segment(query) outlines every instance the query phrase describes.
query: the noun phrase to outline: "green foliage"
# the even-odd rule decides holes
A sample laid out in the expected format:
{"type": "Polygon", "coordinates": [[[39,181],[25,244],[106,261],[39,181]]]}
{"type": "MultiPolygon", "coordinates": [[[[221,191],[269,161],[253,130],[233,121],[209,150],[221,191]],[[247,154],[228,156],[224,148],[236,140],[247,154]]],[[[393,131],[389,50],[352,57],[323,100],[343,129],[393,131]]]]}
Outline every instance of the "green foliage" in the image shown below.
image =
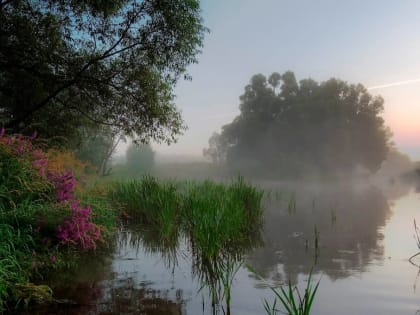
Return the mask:
{"type": "MultiPolygon", "coordinates": [[[[295,286],[289,281],[287,287],[274,288],[276,287],[269,286],[270,290],[274,293],[274,300],[271,304],[264,298],[264,309],[268,315],[274,315],[279,313],[287,315],[310,315],[311,309],[320,283],[320,279],[314,286],[312,278],[313,274],[311,269],[308,277],[306,286],[303,295],[296,286],[295,286]],[[283,310],[278,309],[278,305],[283,307],[283,310]]],[[[264,280],[262,276],[257,273],[252,267],[248,265],[248,269],[255,275],[262,280],[264,280]]]]}
{"type": "Polygon", "coordinates": [[[224,162],[226,158],[225,154],[226,154],[224,146],[222,142],[222,140],[221,135],[215,132],[214,132],[210,138],[209,141],[209,147],[204,149],[203,150],[203,156],[210,160],[211,161],[216,164],[220,164],[224,162]]]}
{"type": "Polygon", "coordinates": [[[159,229],[164,237],[170,238],[182,233],[189,236],[195,248],[199,248],[207,258],[216,257],[224,251],[234,251],[239,247],[247,246],[260,230],[262,223],[261,219],[262,215],[261,201],[263,193],[245,182],[241,178],[229,184],[219,184],[208,180],[203,182],[186,182],[178,184],[172,181],[160,181],[148,176],[141,179],[111,184],[109,196],[110,200],[116,203],[134,221],[159,229]]]}
{"type": "Polygon", "coordinates": [[[112,145],[114,141],[112,131],[108,128],[103,127],[104,128],[84,128],[80,131],[83,136],[83,138],[80,143],[73,145],[76,149],[76,157],[83,161],[88,161],[99,169],[101,166],[108,153],[109,149],[112,145]]]}
{"type": "Polygon", "coordinates": [[[187,183],[185,202],[184,221],[186,225],[186,230],[195,246],[203,250],[201,251],[207,258],[216,257],[223,251],[232,252],[249,244],[261,227],[261,222],[262,210],[261,206],[262,192],[244,182],[242,177],[228,185],[224,184],[219,184],[209,181],[198,183],[193,182],[187,183]]]}
{"type": "Polygon", "coordinates": [[[106,189],[99,186],[86,190],[81,197],[82,203],[90,205],[93,214],[92,218],[92,222],[101,228],[101,233],[102,237],[105,242],[103,245],[107,246],[107,244],[114,235],[114,233],[117,227],[118,218],[116,209],[112,207],[110,203],[108,198],[106,189]]]}
{"type": "Polygon", "coordinates": [[[231,123],[224,126],[220,135],[213,135],[209,142],[210,147],[204,152],[215,161],[224,160],[230,168],[252,175],[280,175],[294,177],[309,173],[324,174],[336,172],[347,174],[359,166],[375,172],[386,157],[389,147],[390,134],[380,114],[383,109],[383,98],[374,97],[361,85],[351,85],[337,79],[331,79],[325,82],[318,83],[311,79],[305,79],[297,82],[292,72],[287,72],[282,75],[274,72],[268,79],[260,74],[253,76],[249,85],[245,86],[245,92],[240,98],[240,114],[231,123]]]}
{"type": "Polygon", "coordinates": [[[18,204],[25,202],[34,202],[40,199],[46,199],[50,198],[53,191],[52,185],[44,178],[42,178],[32,166],[30,160],[25,158],[20,158],[12,153],[6,145],[0,143],[0,213],[12,209],[16,208],[18,204]]]}
{"type": "Polygon", "coordinates": [[[36,129],[43,137],[62,142],[71,139],[83,139],[83,126],[109,126],[124,134],[136,134],[141,141],[152,139],[171,143],[184,128],[180,113],[173,103],[173,87],[189,65],[196,62],[196,56],[200,51],[206,29],[202,24],[198,0],[162,0],[78,1],[18,0],[0,2],[1,57],[0,64],[0,124],[19,132],[36,129]]]}
{"type": "Polygon", "coordinates": [[[109,198],[128,218],[129,227],[134,223],[142,226],[141,233],[132,232],[130,241],[137,243],[141,241],[144,247],[153,252],[160,252],[167,262],[172,262],[176,260],[176,249],[180,236],[184,236],[189,242],[193,259],[193,275],[198,278],[202,286],[200,290],[207,289],[211,297],[213,310],[220,301],[224,300],[229,314],[231,298],[230,290],[235,274],[239,270],[243,253],[253,248],[261,241],[262,215],[261,201],[263,193],[240,178],[227,184],[218,183],[208,180],[201,182],[192,181],[188,182],[160,181],[148,175],[140,179],[124,182],[117,182],[110,185],[109,198]]]}
{"type": "Polygon", "coordinates": [[[166,182],[160,182],[151,176],[146,176],[140,179],[124,182],[118,182],[111,184],[109,197],[111,201],[115,201],[130,218],[130,221],[141,224],[144,224],[151,228],[158,228],[162,238],[169,240],[177,238],[179,225],[179,215],[181,208],[182,200],[175,183],[170,181],[166,182]]]}
{"type": "Polygon", "coordinates": [[[12,226],[0,222],[0,240],[1,238],[0,247],[0,311],[4,311],[4,306],[7,300],[11,299],[12,292],[11,291],[12,285],[24,283],[28,281],[29,277],[27,270],[27,266],[23,265],[27,261],[26,257],[30,256],[30,251],[27,244],[30,244],[32,241],[29,235],[13,228],[12,226]]]}
{"type": "Polygon", "coordinates": [[[314,287],[312,281],[312,272],[311,272],[307,281],[307,285],[305,289],[303,296],[297,287],[292,285],[290,281],[289,282],[287,288],[280,287],[280,289],[270,288],[275,295],[275,300],[271,306],[267,300],[264,301],[264,306],[266,313],[272,315],[277,314],[280,312],[277,308],[277,303],[281,304],[285,311],[281,312],[288,315],[309,315],[311,311],[312,306],[319,284],[319,280],[314,287]]]}
{"type": "MultiPolygon", "coordinates": [[[[87,212],[87,207],[81,208],[80,203],[73,194],[75,182],[73,174],[67,171],[63,174],[59,171],[68,161],[72,165],[76,162],[73,155],[69,155],[69,161],[65,160],[49,164],[44,152],[32,145],[30,138],[19,136],[5,136],[3,128],[0,132],[0,285],[0,312],[4,310],[10,310],[16,306],[36,302],[47,302],[52,300],[51,291],[48,287],[36,285],[29,282],[53,269],[65,267],[80,254],[75,243],[63,245],[58,233],[58,227],[72,222],[68,219],[74,217],[73,209],[84,210],[84,220],[92,213],[94,223],[101,224],[109,229],[102,228],[100,232],[105,232],[105,236],[109,236],[111,228],[115,227],[115,211],[111,211],[107,205],[107,201],[98,194],[93,203],[91,211],[87,212]]],[[[80,236],[83,232],[83,220],[75,221],[80,236]]],[[[68,156],[63,153],[62,157],[68,156]]]]}
{"type": "Polygon", "coordinates": [[[148,144],[139,145],[131,144],[128,148],[126,152],[126,170],[127,175],[136,177],[137,176],[148,173],[150,172],[154,165],[154,159],[155,153],[152,149],[150,145],[148,144]]]}

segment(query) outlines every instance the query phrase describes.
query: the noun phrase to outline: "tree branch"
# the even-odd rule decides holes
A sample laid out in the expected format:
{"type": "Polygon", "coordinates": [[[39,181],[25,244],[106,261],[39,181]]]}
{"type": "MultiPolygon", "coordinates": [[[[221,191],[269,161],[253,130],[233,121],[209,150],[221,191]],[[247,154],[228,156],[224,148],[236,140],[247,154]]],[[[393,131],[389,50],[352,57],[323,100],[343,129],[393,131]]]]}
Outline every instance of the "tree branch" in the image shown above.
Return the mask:
{"type": "MultiPolygon", "coordinates": [[[[13,119],[6,124],[6,128],[16,127],[19,123],[25,120],[46,105],[52,100],[56,98],[61,92],[75,84],[76,84],[84,72],[89,69],[92,65],[100,61],[108,58],[134,47],[133,44],[116,51],[112,52],[115,48],[119,46],[127,34],[131,26],[142,12],[144,8],[144,2],[135,15],[128,21],[126,26],[118,40],[101,55],[88,61],[74,76],[71,80],[59,87],[51,93],[43,100],[34,106],[20,117],[13,119]]],[[[136,45],[140,44],[140,42],[137,42],[136,45]]]]}
{"type": "Polygon", "coordinates": [[[92,117],[88,114],[76,106],[68,104],[68,102],[66,102],[58,98],[56,98],[57,101],[64,106],[71,110],[75,110],[89,120],[97,124],[108,126],[115,126],[121,128],[124,126],[118,124],[105,122],[103,121],[98,120],[92,117]]]}
{"type": "Polygon", "coordinates": [[[6,6],[8,4],[14,1],[12,0],[8,0],[4,1],[0,1],[0,7],[6,6]]]}

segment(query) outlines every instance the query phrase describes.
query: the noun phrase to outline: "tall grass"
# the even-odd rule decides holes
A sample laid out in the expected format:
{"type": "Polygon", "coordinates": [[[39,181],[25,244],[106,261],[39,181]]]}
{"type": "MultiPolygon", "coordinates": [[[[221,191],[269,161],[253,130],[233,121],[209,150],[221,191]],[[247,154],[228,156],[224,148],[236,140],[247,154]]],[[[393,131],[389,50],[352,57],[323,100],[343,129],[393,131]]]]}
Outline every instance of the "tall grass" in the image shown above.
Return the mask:
{"type": "MultiPolygon", "coordinates": [[[[74,189],[77,182],[71,170],[67,170],[63,173],[55,171],[45,152],[33,145],[31,138],[20,135],[14,136],[8,136],[4,134],[5,130],[1,127],[0,132],[0,311],[13,311],[16,305],[27,304],[32,301],[51,300],[51,290],[47,287],[37,285],[29,282],[45,275],[47,271],[58,268],[65,265],[80,253],[80,245],[86,245],[89,240],[94,245],[96,240],[101,240],[100,233],[104,228],[95,225],[91,220],[106,221],[103,216],[105,211],[93,213],[87,205],[80,203],[80,196],[74,189]],[[64,232],[61,239],[58,227],[64,232]],[[78,234],[77,239],[71,237],[78,234]],[[98,232],[93,236],[92,231],[98,232]]],[[[115,226],[115,219],[111,224],[115,226]]]]}
{"type": "MultiPolygon", "coordinates": [[[[292,284],[289,279],[288,286],[276,288],[269,285],[270,290],[274,293],[274,299],[271,304],[267,299],[264,299],[263,303],[265,311],[269,315],[283,314],[288,315],[310,315],[312,307],[320,282],[320,280],[314,285],[312,277],[312,269],[309,274],[306,286],[303,293],[299,289],[297,286],[292,284]]],[[[249,270],[259,278],[265,282],[264,278],[255,271],[251,266],[247,266],[249,270]]]]}
{"type": "Polygon", "coordinates": [[[280,312],[287,315],[309,315],[311,311],[314,299],[319,285],[319,281],[314,285],[312,281],[312,272],[310,272],[306,287],[303,294],[299,290],[297,287],[292,285],[290,280],[286,288],[281,287],[278,289],[270,287],[275,296],[275,301],[271,304],[266,300],[264,302],[264,307],[267,314],[272,315],[278,314],[280,312]],[[281,304],[284,310],[280,311],[277,306],[277,304],[281,304]]]}
{"type": "Polygon", "coordinates": [[[174,238],[180,233],[190,238],[194,248],[199,248],[207,257],[216,257],[222,250],[232,250],[250,242],[260,230],[262,222],[262,215],[261,200],[264,193],[250,185],[240,178],[229,184],[222,184],[207,180],[202,182],[186,182],[176,183],[172,181],[159,181],[152,177],[147,176],[137,180],[110,184],[109,197],[120,210],[124,214],[132,221],[159,229],[163,237],[174,238]]]}
{"type": "Polygon", "coordinates": [[[201,182],[192,181],[176,183],[172,181],[159,181],[151,177],[147,176],[137,180],[110,184],[109,197],[120,210],[128,219],[129,223],[135,223],[143,229],[143,233],[131,233],[128,241],[141,242],[147,250],[169,253],[167,261],[176,261],[175,253],[179,236],[185,237],[190,246],[193,260],[193,274],[205,288],[209,291],[213,308],[222,300],[226,301],[226,313],[229,314],[231,297],[230,292],[233,279],[240,266],[242,254],[252,248],[261,241],[262,215],[261,201],[264,193],[257,189],[240,178],[226,184],[218,183],[208,180],[201,182]]]}
{"type": "Polygon", "coordinates": [[[146,225],[152,228],[158,227],[163,238],[171,239],[177,236],[182,204],[182,199],[176,183],[171,181],[162,182],[150,176],[146,176],[140,179],[123,182],[117,182],[110,184],[109,197],[119,209],[131,222],[146,225]]]}
{"type": "MultiPolygon", "coordinates": [[[[418,250],[420,250],[420,230],[417,224],[415,218],[414,221],[414,237],[418,250]]],[[[410,257],[409,260],[410,263],[414,265],[419,267],[420,269],[420,265],[414,262],[413,259],[416,257],[420,255],[420,251],[410,257]]]]}
{"type": "Polygon", "coordinates": [[[3,311],[6,303],[6,301],[16,299],[15,295],[13,291],[16,285],[27,283],[30,275],[29,272],[30,258],[32,255],[31,248],[33,248],[33,239],[28,231],[22,231],[7,224],[0,224],[0,294],[0,311],[3,311]]]}
{"type": "Polygon", "coordinates": [[[201,183],[193,182],[188,183],[185,197],[183,217],[184,229],[190,237],[194,247],[201,249],[203,254],[209,257],[217,257],[221,251],[232,252],[247,245],[255,240],[255,236],[260,230],[262,222],[262,214],[261,201],[263,193],[243,181],[240,177],[239,179],[229,184],[219,184],[209,181],[205,181],[201,183]]]}

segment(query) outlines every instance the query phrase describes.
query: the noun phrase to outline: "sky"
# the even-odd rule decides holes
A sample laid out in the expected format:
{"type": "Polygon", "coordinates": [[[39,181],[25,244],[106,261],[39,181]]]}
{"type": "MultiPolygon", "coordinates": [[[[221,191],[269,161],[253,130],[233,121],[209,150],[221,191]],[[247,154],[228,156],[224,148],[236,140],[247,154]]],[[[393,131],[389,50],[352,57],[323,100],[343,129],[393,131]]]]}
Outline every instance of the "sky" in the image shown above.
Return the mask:
{"type": "Polygon", "coordinates": [[[193,80],[179,82],[175,90],[177,107],[181,110],[188,129],[175,145],[152,145],[158,153],[167,154],[201,156],[203,148],[207,146],[209,138],[213,132],[220,132],[222,126],[231,122],[234,117],[239,114],[239,97],[254,74],[261,73],[268,76],[273,72],[293,71],[298,81],[310,77],[317,81],[325,81],[334,76],[350,83],[360,83],[369,88],[372,94],[383,96],[385,100],[383,117],[393,133],[393,141],[399,150],[416,160],[420,160],[420,1],[390,0],[249,0],[201,0],[204,23],[211,31],[206,36],[202,53],[198,58],[198,63],[190,66],[188,72],[193,80]]]}

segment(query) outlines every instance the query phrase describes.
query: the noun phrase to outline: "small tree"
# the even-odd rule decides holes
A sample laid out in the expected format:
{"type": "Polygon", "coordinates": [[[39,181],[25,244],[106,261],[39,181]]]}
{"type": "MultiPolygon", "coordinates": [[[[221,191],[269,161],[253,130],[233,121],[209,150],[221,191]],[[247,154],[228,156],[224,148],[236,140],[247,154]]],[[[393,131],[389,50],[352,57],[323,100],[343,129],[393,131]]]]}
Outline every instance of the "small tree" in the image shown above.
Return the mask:
{"type": "Polygon", "coordinates": [[[221,164],[225,162],[226,155],[226,151],[221,141],[222,140],[220,134],[214,132],[210,138],[208,142],[209,142],[209,147],[203,149],[203,156],[211,161],[216,164],[221,164]]]}
{"type": "Polygon", "coordinates": [[[134,176],[138,176],[150,172],[154,165],[154,159],[155,153],[151,148],[150,144],[146,144],[138,145],[132,143],[128,148],[126,152],[126,166],[128,174],[134,176]]]}

